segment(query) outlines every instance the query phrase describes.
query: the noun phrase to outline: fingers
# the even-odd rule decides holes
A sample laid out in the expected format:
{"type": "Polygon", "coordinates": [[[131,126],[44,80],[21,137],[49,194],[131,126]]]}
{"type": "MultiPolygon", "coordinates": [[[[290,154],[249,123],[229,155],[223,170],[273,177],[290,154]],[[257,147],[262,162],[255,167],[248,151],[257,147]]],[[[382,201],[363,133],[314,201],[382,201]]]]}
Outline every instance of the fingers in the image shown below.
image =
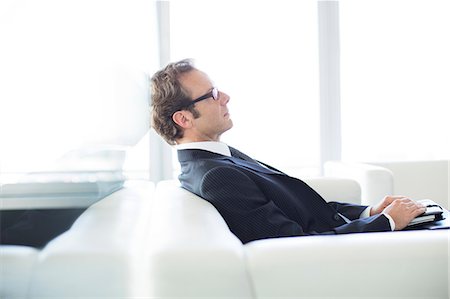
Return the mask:
{"type": "Polygon", "coordinates": [[[426,209],[426,207],[422,204],[410,199],[410,198],[405,197],[401,197],[396,199],[391,203],[397,206],[406,211],[408,211],[412,214],[419,213],[417,212],[422,211],[422,214],[426,209]]]}
{"type": "Polygon", "coordinates": [[[402,198],[397,200],[406,206],[412,208],[422,208],[426,206],[421,203],[419,203],[411,199],[407,198],[402,198]]]}
{"type": "Polygon", "coordinates": [[[396,230],[400,230],[404,228],[411,220],[418,216],[422,214],[426,211],[426,207],[422,204],[414,201],[406,197],[399,197],[392,202],[384,211],[392,217],[396,225],[395,228],[396,230]]]}
{"type": "Polygon", "coordinates": [[[402,203],[403,204],[412,206],[415,205],[418,207],[425,207],[424,205],[413,200],[408,197],[404,196],[386,196],[384,200],[385,202],[386,203],[391,204],[396,201],[398,201],[398,203],[402,203]]]}
{"type": "Polygon", "coordinates": [[[382,210],[393,203],[393,202],[398,201],[406,201],[411,200],[407,197],[403,196],[386,196],[383,200],[381,204],[380,205],[381,210],[382,210]]]}
{"type": "Polygon", "coordinates": [[[370,215],[372,216],[380,213],[384,210],[396,200],[404,199],[408,199],[407,197],[400,195],[389,195],[391,196],[386,196],[376,205],[370,208],[370,215]]]}
{"type": "Polygon", "coordinates": [[[395,195],[397,196],[392,195],[391,196],[387,196],[383,199],[382,204],[385,208],[386,207],[392,203],[397,200],[406,199],[408,199],[409,198],[401,195],[395,195]]]}
{"type": "Polygon", "coordinates": [[[409,199],[408,197],[401,195],[389,195],[391,196],[386,196],[384,199],[385,202],[387,202],[391,203],[396,200],[401,199],[409,199]]]}
{"type": "Polygon", "coordinates": [[[420,203],[414,202],[414,204],[412,208],[412,212],[414,215],[414,217],[416,217],[424,213],[426,210],[427,209],[426,206],[420,203]]]}

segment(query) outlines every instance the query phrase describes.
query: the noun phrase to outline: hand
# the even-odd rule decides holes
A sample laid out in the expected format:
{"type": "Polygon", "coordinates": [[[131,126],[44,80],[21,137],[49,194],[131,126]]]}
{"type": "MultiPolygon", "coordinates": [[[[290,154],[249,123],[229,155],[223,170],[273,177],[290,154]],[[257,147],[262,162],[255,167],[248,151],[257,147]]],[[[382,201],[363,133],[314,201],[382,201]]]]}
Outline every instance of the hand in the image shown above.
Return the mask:
{"type": "Polygon", "coordinates": [[[371,207],[370,213],[370,217],[371,216],[381,213],[387,207],[396,199],[407,198],[403,196],[385,196],[382,201],[375,206],[371,207]]]}
{"type": "Polygon", "coordinates": [[[393,199],[392,203],[387,206],[383,211],[385,213],[391,216],[395,223],[395,230],[401,230],[407,226],[411,220],[420,215],[426,211],[426,206],[420,203],[418,203],[406,197],[401,198],[393,199]]]}

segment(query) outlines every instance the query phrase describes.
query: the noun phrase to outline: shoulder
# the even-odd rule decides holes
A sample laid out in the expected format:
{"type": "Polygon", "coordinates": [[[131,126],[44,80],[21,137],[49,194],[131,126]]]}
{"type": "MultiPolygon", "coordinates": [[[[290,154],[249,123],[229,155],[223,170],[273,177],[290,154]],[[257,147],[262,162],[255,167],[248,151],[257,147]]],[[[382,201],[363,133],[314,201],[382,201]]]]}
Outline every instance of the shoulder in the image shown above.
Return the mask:
{"type": "Polygon", "coordinates": [[[212,159],[199,159],[185,162],[181,164],[182,172],[191,173],[189,174],[194,175],[197,179],[201,178],[205,176],[211,177],[228,175],[230,174],[235,175],[236,173],[243,172],[243,168],[226,158],[214,158],[212,159]]]}
{"type": "Polygon", "coordinates": [[[249,176],[247,172],[237,167],[231,166],[217,166],[204,173],[201,179],[200,186],[200,193],[203,195],[212,194],[210,193],[228,195],[239,193],[241,195],[248,193],[254,194],[255,190],[259,189],[251,176],[249,176]]]}
{"type": "Polygon", "coordinates": [[[212,181],[231,181],[250,180],[249,176],[240,168],[236,166],[232,165],[220,164],[213,166],[215,167],[208,168],[208,170],[204,172],[202,179],[203,183],[208,183],[212,181]]]}
{"type": "Polygon", "coordinates": [[[205,187],[209,189],[221,187],[225,182],[231,184],[235,181],[246,177],[244,170],[239,167],[227,159],[196,159],[198,160],[188,161],[181,164],[181,174],[178,176],[180,181],[185,188],[197,194],[201,194],[205,187]]]}

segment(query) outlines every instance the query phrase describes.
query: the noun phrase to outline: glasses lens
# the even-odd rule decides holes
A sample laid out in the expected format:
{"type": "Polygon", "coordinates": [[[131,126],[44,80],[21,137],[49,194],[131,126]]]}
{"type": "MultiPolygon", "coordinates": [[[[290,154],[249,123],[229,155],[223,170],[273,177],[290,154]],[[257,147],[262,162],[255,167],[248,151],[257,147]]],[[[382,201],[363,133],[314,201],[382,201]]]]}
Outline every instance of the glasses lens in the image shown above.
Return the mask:
{"type": "Polygon", "coordinates": [[[213,88],[211,93],[214,100],[218,100],[219,97],[219,93],[217,88],[213,88]]]}

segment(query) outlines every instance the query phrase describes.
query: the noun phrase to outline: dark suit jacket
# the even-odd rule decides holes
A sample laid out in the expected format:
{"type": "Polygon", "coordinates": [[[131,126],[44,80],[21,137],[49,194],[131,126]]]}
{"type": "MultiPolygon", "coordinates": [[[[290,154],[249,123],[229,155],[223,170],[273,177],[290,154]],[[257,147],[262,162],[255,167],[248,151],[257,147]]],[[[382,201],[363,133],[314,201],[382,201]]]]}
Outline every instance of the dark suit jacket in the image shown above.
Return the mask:
{"type": "Polygon", "coordinates": [[[178,150],[178,156],[181,167],[181,173],[179,179],[183,187],[205,199],[215,206],[226,222],[233,233],[244,243],[254,240],[266,238],[323,234],[337,234],[380,231],[390,231],[389,220],[382,214],[362,219],[358,219],[366,206],[355,205],[335,202],[327,202],[316,192],[301,180],[289,176],[269,166],[265,167],[235,149],[230,147],[233,157],[229,157],[202,150],[178,150]],[[346,223],[338,213],[350,219],[351,223],[346,223]]]}

